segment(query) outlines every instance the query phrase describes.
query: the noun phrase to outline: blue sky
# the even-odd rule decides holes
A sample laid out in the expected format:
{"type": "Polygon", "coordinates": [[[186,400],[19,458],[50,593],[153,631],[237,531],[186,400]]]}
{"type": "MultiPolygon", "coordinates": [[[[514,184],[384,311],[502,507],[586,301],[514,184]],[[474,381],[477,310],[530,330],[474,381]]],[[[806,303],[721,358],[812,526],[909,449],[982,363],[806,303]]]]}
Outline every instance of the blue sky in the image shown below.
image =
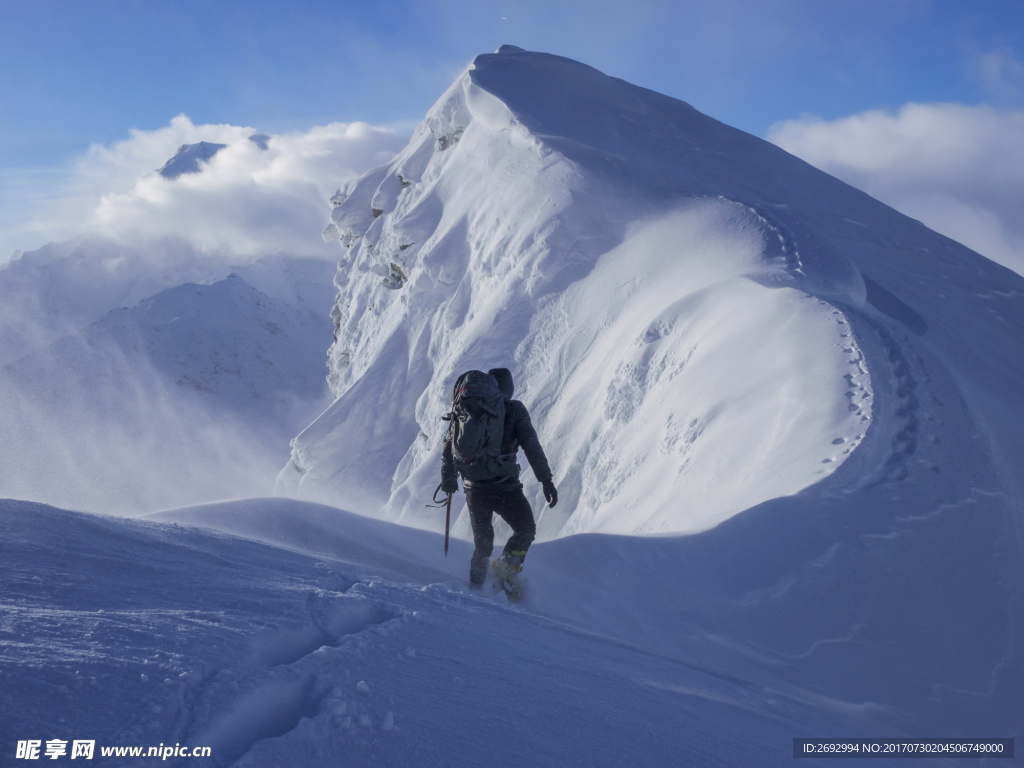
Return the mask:
{"type": "Polygon", "coordinates": [[[416,121],[472,56],[506,42],[580,59],[608,73],[679,98],[728,123],[762,136],[774,122],[809,113],[831,118],[879,107],[897,107],[908,101],[978,103],[994,98],[978,69],[981,57],[995,49],[1024,53],[1024,4],[1016,0],[977,3],[906,0],[827,2],[794,0],[687,2],[589,2],[503,1],[293,2],[181,0],[160,3],[149,0],[3,0],[0,30],[0,167],[49,165],[94,143],[123,139],[129,128],[154,129],[183,112],[196,123],[233,123],[273,131],[341,120],[364,120],[377,124],[416,121]]]}
{"type": "Polygon", "coordinates": [[[32,201],[60,197],[52,188],[67,183],[67,169],[94,144],[108,146],[128,138],[131,128],[154,132],[182,113],[195,124],[232,124],[271,132],[296,131],[337,121],[361,121],[408,130],[475,55],[507,43],[568,56],[635,83],[684,100],[711,116],[762,137],[774,124],[812,114],[829,121],[876,109],[895,111],[909,102],[987,105],[1006,112],[1024,107],[1024,1],[996,0],[974,3],[945,0],[629,0],[423,0],[263,2],[259,0],[84,0],[0,0],[0,208],[0,259],[8,255],[12,241],[25,249],[37,247],[56,230],[14,222],[31,214],[32,201]]]}

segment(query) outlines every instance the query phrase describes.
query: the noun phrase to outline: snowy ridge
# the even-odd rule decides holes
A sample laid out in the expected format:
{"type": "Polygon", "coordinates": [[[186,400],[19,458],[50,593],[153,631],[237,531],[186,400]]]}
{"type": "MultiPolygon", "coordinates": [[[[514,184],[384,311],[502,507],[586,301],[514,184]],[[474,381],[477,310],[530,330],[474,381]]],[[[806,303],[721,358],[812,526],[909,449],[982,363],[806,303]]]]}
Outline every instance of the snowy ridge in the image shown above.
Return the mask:
{"type": "MultiPolygon", "coordinates": [[[[582,531],[665,533],[702,530],[764,499],[795,492],[828,475],[863,437],[870,419],[871,385],[863,365],[848,373],[859,353],[839,310],[805,293],[862,302],[863,284],[845,259],[822,262],[809,276],[790,236],[754,208],[666,179],[665,168],[649,162],[667,137],[621,139],[615,154],[593,144],[608,141],[607,112],[649,109],[646,101],[664,100],[565,59],[510,50],[479,59],[444,95],[397,158],[339,191],[325,239],[338,238],[348,251],[339,268],[331,383],[339,401],[295,442],[292,463],[280,476],[285,489],[415,525],[427,524],[421,501],[434,488],[446,390],[459,370],[514,362],[518,391],[531,408],[562,488],[562,506],[541,516],[543,537],[582,531]],[[564,135],[558,125],[517,108],[524,82],[552,80],[581,101],[564,135]],[[367,404],[365,390],[400,398],[367,404]],[[614,104],[592,103],[606,92],[612,82],[614,104]],[[722,477],[742,466],[742,480],[722,477]]],[[[527,108],[553,109],[543,88],[527,108]]],[[[693,121],[693,110],[674,101],[671,107],[693,121]]],[[[685,160],[698,151],[688,140],[685,160]]],[[[464,518],[455,531],[469,532],[464,518]]]]}
{"type": "MultiPolygon", "coordinates": [[[[542,536],[565,548],[582,580],[578,619],[602,613],[610,626],[650,626],[652,638],[682,638],[686,652],[803,684],[846,706],[878,706],[958,728],[990,718],[1020,723],[1021,647],[1024,502],[1018,468],[1024,464],[1024,279],[775,148],[699,114],[688,106],[559,57],[510,50],[479,57],[430,112],[403,153],[340,192],[331,219],[346,249],[339,267],[331,382],[338,400],[296,439],[280,484],[294,493],[415,526],[438,528],[437,514],[422,508],[437,482],[443,413],[453,378],[464,369],[509,365],[538,427],[561,492],[558,508],[545,509],[536,484],[526,477],[542,536]],[[592,551],[566,534],[701,533],[649,544],[642,556],[628,540],[592,551]],[[656,583],[679,625],[624,598],[607,615],[595,607],[610,590],[639,595],[656,583]]],[[[464,512],[453,532],[470,536],[464,512]]]]}

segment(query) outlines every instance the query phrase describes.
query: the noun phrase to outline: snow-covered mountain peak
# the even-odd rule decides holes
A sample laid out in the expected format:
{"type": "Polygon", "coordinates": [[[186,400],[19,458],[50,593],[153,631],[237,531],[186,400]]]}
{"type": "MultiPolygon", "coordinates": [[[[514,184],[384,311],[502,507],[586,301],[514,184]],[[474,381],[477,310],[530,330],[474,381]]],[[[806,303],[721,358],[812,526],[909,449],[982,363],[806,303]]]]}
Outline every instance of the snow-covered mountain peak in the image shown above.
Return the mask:
{"type": "MultiPolygon", "coordinates": [[[[331,377],[338,402],[296,441],[292,464],[281,476],[286,487],[408,522],[427,524],[419,502],[434,487],[448,387],[462,369],[511,365],[565,490],[560,509],[543,512],[539,528],[546,537],[580,531],[668,533],[701,530],[768,498],[794,493],[827,477],[862,443],[877,409],[871,375],[849,313],[882,314],[917,333],[928,324],[896,294],[905,287],[866,277],[853,258],[867,255],[862,217],[936,236],[765,142],[709,119],[682,102],[636,87],[567,58],[506,48],[478,57],[430,110],[405,151],[338,191],[325,240],[338,239],[345,250],[339,271],[331,377]]],[[[883,463],[883,451],[865,450],[867,464],[883,463]]]]}
{"type": "MultiPolygon", "coordinates": [[[[195,173],[201,171],[201,164],[210,160],[215,154],[229,145],[202,141],[194,144],[185,144],[180,147],[174,156],[170,159],[158,170],[159,174],[166,178],[172,179],[188,173],[195,173]]],[[[262,149],[266,148],[264,139],[262,149]]],[[[257,140],[255,143],[260,144],[257,140]]]]}
{"type": "Polygon", "coordinates": [[[263,133],[257,133],[249,136],[248,140],[254,143],[262,150],[267,150],[269,147],[269,143],[272,138],[269,134],[263,133]]]}

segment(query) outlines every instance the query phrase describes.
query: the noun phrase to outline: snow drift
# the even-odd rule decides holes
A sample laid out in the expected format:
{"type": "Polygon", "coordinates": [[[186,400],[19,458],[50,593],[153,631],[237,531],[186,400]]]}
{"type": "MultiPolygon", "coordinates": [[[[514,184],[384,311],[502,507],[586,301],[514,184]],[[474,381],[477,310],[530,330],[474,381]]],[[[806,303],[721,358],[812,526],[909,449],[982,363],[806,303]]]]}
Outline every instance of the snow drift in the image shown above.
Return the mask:
{"type": "MultiPolygon", "coordinates": [[[[17,738],[96,738],[96,750],[113,745],[210,745],[211,758],[167,759],[163,765],[276,767],[285,765],[441,767],[655,764],[790,765],[792,733],[847,732],[853,724],[875,734],[886,732],[875,713],[823,709],[798,689],[768,689],[595,631],[467,591],[454,574],[468,559],[470,545],[456,539],[446,559],[438,535],[292,499],[252,499],[163,512],[146,521],[69,512],[38,504],[0,500],[0,531],[6,556],[0,560],[0,680],[0,749],[13,757],[17,738]]],[[[145,758],[110,764],[145,765],[145,758]]]]}

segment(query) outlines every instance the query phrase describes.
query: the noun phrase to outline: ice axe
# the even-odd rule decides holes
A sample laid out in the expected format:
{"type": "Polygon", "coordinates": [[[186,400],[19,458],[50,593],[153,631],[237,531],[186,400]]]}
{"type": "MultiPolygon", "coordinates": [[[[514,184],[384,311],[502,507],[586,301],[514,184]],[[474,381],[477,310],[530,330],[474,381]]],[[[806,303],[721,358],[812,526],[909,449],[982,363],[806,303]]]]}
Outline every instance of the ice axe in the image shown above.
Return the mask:
{"type": "Polygon", "coordinates": [[[449,542],[449,536],[450,514],[451,509],[452,493],[448,491],[447,495],[446,508],[445,533],[445,538],[444,547],[445,557],[447,557],[449,542]]]}
{"type": "Polygon", "coordinates": [[[440,503],[436,497],[441,488],[439,484],[433,495],[434,504],[428,504],[427,507],[440,507],[443,503],[446,508],[445,533],[445,539],[444,548],[445,556],[447,557],[449,541],[450,516],[452,496],[452,492],[447,492],[446,496],[446,500],[440,503]]]}

